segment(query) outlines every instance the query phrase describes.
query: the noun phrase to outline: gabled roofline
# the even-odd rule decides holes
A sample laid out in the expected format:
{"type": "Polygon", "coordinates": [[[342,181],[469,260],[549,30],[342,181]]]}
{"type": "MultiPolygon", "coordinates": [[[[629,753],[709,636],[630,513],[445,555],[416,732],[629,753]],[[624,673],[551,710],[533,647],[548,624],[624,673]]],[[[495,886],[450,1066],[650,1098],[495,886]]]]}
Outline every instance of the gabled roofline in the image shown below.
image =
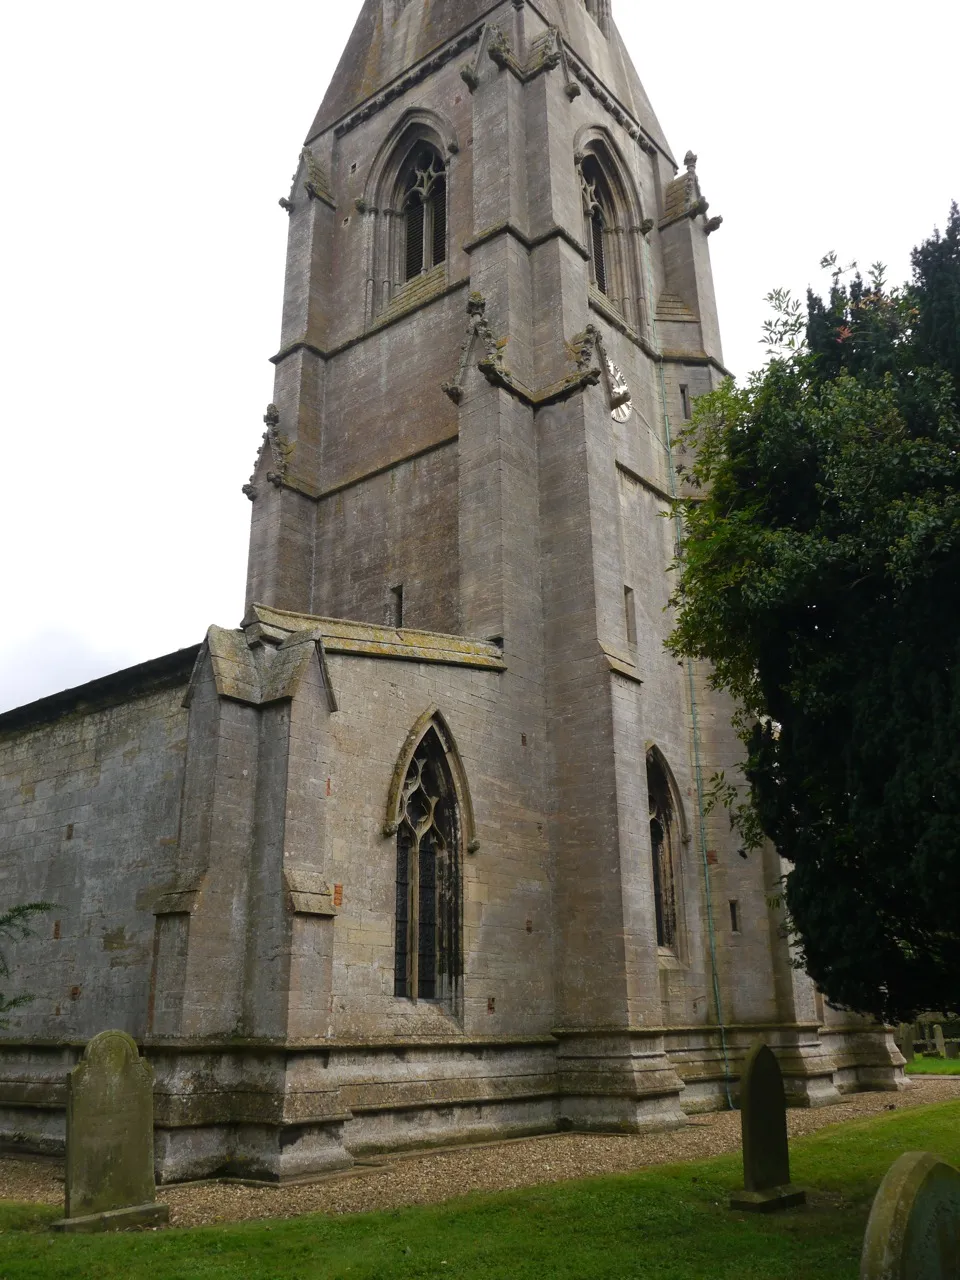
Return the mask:
{"type": "Polygon", "coordinates": [[[63,691],[0,714],[0,737],[19,731],[52,723],[70,714],[86,714],[119,704],[130,699],[187,684],[200,649],[197,644],[63,691]]]}

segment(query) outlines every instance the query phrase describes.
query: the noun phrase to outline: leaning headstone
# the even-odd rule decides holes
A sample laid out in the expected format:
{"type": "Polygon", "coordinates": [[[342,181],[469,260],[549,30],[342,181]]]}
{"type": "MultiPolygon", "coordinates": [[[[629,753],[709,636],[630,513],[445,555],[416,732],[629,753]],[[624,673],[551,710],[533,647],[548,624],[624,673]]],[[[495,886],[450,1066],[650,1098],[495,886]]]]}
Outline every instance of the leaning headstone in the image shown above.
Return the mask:
{"type": "Polygon", "coordinates": [[[860,1280],[955,1280],[960,1274],[960,1172],[929,1153],[911,1152],[900,1157],[889,1170],[878,1191],[869,1218],[861,1261],[860,1280]]]}
{"type": "Polygon", "coordinates": [[[786,1117],[786,1100],[782,1074],[776,1057],[766,1045],[759,1041],[749,1054],[741,1076],[740,1100],[745,1190],[734,1192],[729,1199],[731,1208],[757,1212],[769,1212],[804,1204],[806,1199],[805,1191],[790,1185],[789,1153],[786,1117]]]}
{"type": "Polygon", "coordinates": [[[897,1037],[897,1043],[899,1050],[907,1063],[914,1061],[915,1056],[914,1043],[914,1028],[913,1024],[900,1024],[897,1037]]]}
{"type": "Polygon", "coordinates": [[[65,1218],[54,1224],[55,1231],[90,1232],[163,1224],[169,1217],[168,1206],[157,1203],[154,1170],[153,1120],[153,1070],[139,1055],[135,1041],[124,1032],[106,1031],[88,1042],[81,1061],[68,1077],[67,1112],[65,1218]]]}
{"type": "Polygon", "coordinates": [[[942,1058],[946,1057],[946,1051],[944,1035],[941,1024],[935,1024],[933,1030],[934,1039],[938,1056],[942,1058]]]}

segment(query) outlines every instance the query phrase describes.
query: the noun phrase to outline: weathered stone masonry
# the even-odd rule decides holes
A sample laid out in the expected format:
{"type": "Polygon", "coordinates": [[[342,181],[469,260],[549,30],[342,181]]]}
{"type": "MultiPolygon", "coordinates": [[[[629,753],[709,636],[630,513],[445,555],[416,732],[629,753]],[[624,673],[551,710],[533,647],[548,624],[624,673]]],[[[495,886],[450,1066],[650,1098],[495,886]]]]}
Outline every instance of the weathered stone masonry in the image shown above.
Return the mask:
{"type": "Polygon", "coordinates": [[[690,153],[678,169],[603,0],[367,0],[281,204],[291,219],[283,323],[264,441],[248,486],[253,512],[246,614],[240,629],[211,628],[201,648],[0,717],[0,872],[5,902],[45,896],[59,905],[41,937],[17,949],[17,983],[38,995],[0,1040],[0,1137],[53,1150],[62,1139],[63,1078],[87,1037],[109,1026],[134,1034],[155,1070],[158,1174],[165,1180],[230,1171],[277,1179],[348,1164],[359,1152],[568,1126],[627,1131],[682,1123],[687,1112],[723,1105],[758,1030],[777,1048],[793,1101],[815,1105],[856,1087],[899,1087],[898,1057],[885,1033],[823,1008],[808,980],[792,968],[774,896],[780,868],[774,851],[744,861],[719,816],[701,817],[703,781],[739,760],[727,704],[664,651],[676,527],[663,516],[677,480],[670,446],[694,399],[724,376],[707,241],[715,229],[690,153]]]}

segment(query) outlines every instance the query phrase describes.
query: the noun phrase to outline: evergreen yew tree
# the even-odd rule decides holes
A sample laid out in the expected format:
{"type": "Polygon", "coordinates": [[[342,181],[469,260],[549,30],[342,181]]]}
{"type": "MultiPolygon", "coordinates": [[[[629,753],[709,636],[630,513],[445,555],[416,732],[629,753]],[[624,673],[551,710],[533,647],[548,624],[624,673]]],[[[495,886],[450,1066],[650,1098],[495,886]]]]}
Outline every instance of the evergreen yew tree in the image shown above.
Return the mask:
{"type": "MultiPolygon", "coordinates": [[[[714,683],[737,699],[751,795],[747,805],[730,804],[750,846],[766,835],[790,863],[784,892],[800,960],[832,1003],[887,1020],[908,1020],[918,1009],[956,1010],[960,1004],[960,212],[954,204],[945,229],[914,250],[912,283],[890,290],[877,266],[866,279],[835,268],[828,297],[808,294],[806,312],[782,290],[770,296],[777,313],[766,329],[772,358],[742,389],[731,382],[699,401],[693,425],[680,440],[680,467],[697,496],[678,500],[686,529],[675,597],[677,624],[670,643],[675,653],[712,662],[714,683]]],[[[731,804],[732,790],[718,778],[713,791],[731,804]]]]}

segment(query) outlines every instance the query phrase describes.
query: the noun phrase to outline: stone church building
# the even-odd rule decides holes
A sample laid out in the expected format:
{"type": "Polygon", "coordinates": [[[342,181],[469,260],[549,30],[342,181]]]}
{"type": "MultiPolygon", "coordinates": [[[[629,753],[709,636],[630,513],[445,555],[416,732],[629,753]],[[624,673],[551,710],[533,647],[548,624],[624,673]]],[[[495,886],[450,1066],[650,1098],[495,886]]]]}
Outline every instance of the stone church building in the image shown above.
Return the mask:
{"type": "Polygon", "coordinates": [[[62,1145],[66,1073],[91,1035],[111,1027],[133,1034],[154,1067],[157,1169],[165,1181],[229,1172],[275,1180],[346,1165],[366,1152],[568,1128],[629,1132],[681,1124],[689,1113],[729,1105],[745,1053],[759,1034],[777,1051],[793,1102],[817,1106],[853,1089],[900,1087],[902,1062],[885,1031],[827,1007],[791,961],[776,897],[781,868],[773,850],[743,858],[724,816],[704,816],[703,792],[718,769],[735,770],[740,746],[703,670],[665,652],[677,528],[668,513],[677,478],[671,449],[695,398],[725,377],[707,245],[715,228],[691,153],[677,165],[612,18],[610,0],[367,0],[306,141],[285,209],[290,229],[275,395],[247,495],[253,504],[247,599],[239,627],[212,626],[202,644],[0,716],[0,901],[53,901],[32,939],[13,948],[11,993],[35,993],[0,1034],[0,1140],[36,1151],[62,1145]]]}

